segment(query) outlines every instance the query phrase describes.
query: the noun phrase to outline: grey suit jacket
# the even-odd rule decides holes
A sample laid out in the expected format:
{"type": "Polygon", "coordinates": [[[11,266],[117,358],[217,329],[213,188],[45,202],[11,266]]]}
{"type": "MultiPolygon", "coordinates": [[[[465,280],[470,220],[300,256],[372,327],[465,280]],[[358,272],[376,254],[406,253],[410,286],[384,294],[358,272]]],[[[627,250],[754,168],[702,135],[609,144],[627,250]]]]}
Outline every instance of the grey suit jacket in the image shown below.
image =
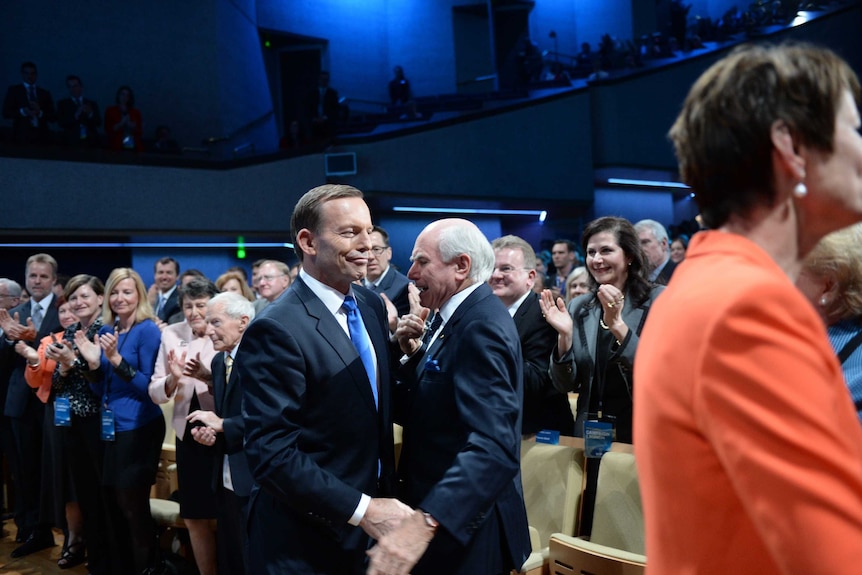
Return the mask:
{"type": "MultiPolygon", "coordinates": [[[[576,435],[580,437],[589,407],[595,372],[596,345],[600,328],[598,304],[594,293],[588,293],[573,299],[569,304],[568,309],[574,320],[572,348],[558,360],[556,347],[552,353],[550,367],[551,380],[556,388],[564,392],[578,392],[578,414],[575,424],[576,435]]],[[[636,306],[631,297],[626,297],[621,319],[629,326],[629,333],[619,346],[609,354],[609,365],[617,365],[632,394],[632,368],[639,340],[639,336],[649,308],[660,293],[664,290],[664,286],[654,286],[645,302],[636,306]]]]}

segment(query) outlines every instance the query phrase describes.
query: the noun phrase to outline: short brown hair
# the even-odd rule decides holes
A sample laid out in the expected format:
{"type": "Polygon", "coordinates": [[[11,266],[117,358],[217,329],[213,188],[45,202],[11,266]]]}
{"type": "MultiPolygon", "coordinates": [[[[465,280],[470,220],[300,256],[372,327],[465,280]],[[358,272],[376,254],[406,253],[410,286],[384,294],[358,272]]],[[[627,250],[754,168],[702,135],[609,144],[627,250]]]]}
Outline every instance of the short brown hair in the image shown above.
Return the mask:
{"type": "Polygon", "coordinates": [[[307,229],[313,232],[318,232],[321,219],[321,207],[325,202],[336,199],[354,197],[362,198],[364,194],[358,189],[349,185],[337,184],[326,184],[312,189],[302,196],[295,206],[291,219],[291,236],[295,252],[301,262],[304,255],[297,242],[298,233],[303,229],[307,229]]]}
{"type": "Polygon", "coordinates": [[[858,102],[860,93],[859,82],[855,74],[845,62],[830,50],[800,43],[775,46],[763,45],[745,45],[737,48],[702,74],[691,89],[669,135],[674,144],[682,178],[693,189],[704,223],[712,229],[723,225],[731,214],[744,214],[757,205],[773,205],[776,194],[773,183],[771,128],[776,120],[784,121],[797,142],[828,153],[832,153],[835,119],[844,92],[849,89],[858,102]]]}

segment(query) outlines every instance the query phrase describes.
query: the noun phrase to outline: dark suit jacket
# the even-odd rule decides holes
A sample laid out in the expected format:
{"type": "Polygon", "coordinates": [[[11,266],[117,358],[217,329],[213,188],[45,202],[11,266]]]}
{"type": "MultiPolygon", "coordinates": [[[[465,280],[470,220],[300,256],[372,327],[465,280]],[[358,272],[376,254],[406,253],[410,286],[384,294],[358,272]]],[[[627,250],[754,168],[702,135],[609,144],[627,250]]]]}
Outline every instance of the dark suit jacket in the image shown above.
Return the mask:
{"type": "Polygon", "coordinates": [[[440,527],[425,554],[412,573],[495,574],[521,567],[531,550],[520,475],[520,457],[523,363],[518,335],[514,324],[505,307],[487,284],[482,284],[462,302],[443,326],[439,335],[425,354],[417,353],[404,366],[398,392],[404,430],[399,472],[405,502],[430,514],[439,521],[440,527]]]}
{"type": "Polygon", "coordinates": [[[229,462],[234,493],[239,496],[246,497],[250,495],[253,481],[243,443],[245,427],[241,409],[242,391],[239,381],[238,369],[232,369],[229,383],[225,381],[225,353],[217,353],[213,358],[211,369],[213,376],[213,392],[215,404],[215,413],[223,419],[223,438],[216,444],[219,454],[217,459],[216,486],[222,487],[222,468],[223,456],[227,453],[229,462]]]}
{"type": "Polygon", "coordinates": [[[3,118],[13,120],[12,138],[13,142],[21,144],[41,144],[50,143],[50,133],[47,124],[55,121],[54,105],[50,92],[40,87],[36,87],[37,101],[43,114],[35,127],[31,124],[30,116],[21,116],[20,109],[29,107],[29,99],[26,88],[20,83],[8,87],[3,107],[3,118]]]}
{"type": "Polygon", "coordinates": [[[282,296],[268,306],[249,325],[238,350],[234,371],[238,370],[243,391],[242,412],[245,419],[245,449],[256,485],[252,490],[249,509],[250,573],[363,573],[368,539],[362,529],[347,524],[364,493],[373,497],[392,491],[394,468],[394,442],[390,415],[387,314],[380,297],[359,285],[352,288],[366,328],[377,355],[379,378],[379,409],[375,409],[370,382],[355,347],[332,314],[300,277],[282,296]],[[381,468],[378,485],[378,460],[381,468]]]}
{"type": "Polygon", "coordinates": [[[399,317],[409,312],[408,290],[407,287],[411,281],[406,276],[390,266],[389,270],[383,278],[380,283],[373,291],[380,293],[385,293],[388,298],[392,301],[398,311],[399,317]]]}
{"type": "MultiPolygon", "coordinates": [[[[0,346],[2,346],[3,362],[12,366],[4,410],[4,415],[11,417],[21,417],[25,414],[29,402],[39,402],[35,395],[35,390],[28,385],[25,379],[26,360],[15,352],[14,343],[10,344],[4,337],[0,339],[0,346]]],[[[44,313],[43,320],[35,340],[27,343],[36,349],[41,339],[51,334],[61,330],[56,303],[58,298],[54,297],[50,306],[44,313]]],[[[27,320],[31,315],[31,304],[27,302],[9,310],[9,314],[14,317],[15,313],[19,313],[19,322],[23,325],[27,324],[27,320]]]]}
{"type": "Polygon", "coordinates": [[[179,286],[172,293],[166,302],[162,310],[158,315],[159,319],[166,322],[175,314],[181,311],[179,303],[179,286]]]}
{"type": "Polygon", "coordinates": [[[574,436],[574,418],[569,404],[567,395],[554,388],[549,375],[549,359],[557,340],[557,333],[543,317],[538,294],[530,293],[515,313],[514,319],[521,344],[524,361],[524,401],[522,434],[534,434],[543,429],[560,431],[563,435],[574,436]]]}
{"type": "Polygon", "coordinates": [[[668,259],[667,263],[657,277],[655,283],[659,285],[667,285],[670,280],[673,273],[677,265],[673,260],[668,259]]]}
{"type": "Polygon", "coordinates": [[[101,124],[101,116],[96,102],[84,97],[84,103],[89,105],[93,111],[92,116],[83,115],[77,119],[75,117],[78,107],[72,98],[65,98],[58,101],[57,106],[57,122],[63,131],[64,143],[71,146],[96,146],[100,144],[98,129],[101,124]],[[87,133],[86,138],[82,140],[80,126],[85,125],[87,133]]]}

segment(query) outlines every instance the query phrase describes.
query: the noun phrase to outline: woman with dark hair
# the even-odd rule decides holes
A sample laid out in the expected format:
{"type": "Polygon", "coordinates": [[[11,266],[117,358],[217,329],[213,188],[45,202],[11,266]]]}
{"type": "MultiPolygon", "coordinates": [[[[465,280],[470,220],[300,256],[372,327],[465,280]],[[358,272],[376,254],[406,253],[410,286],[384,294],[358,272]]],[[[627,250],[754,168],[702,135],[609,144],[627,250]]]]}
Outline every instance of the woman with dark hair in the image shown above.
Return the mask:
{"type": "Polygon", "coordinates": [[[739,46],[704,72],[691,88],[670,131],[683,181],[691,187],[707,229],[691,239],[686,259],[653,309],[644,329],[635,370],[635,449],[645,518],[646,552],[651,573],[858,574],[862,553],[862,430],[821,318],[794,283],[804,259],[826,234],[862,220],[862,141],[859,110],[860,84],[853,70],[832,51],[804,44],[739,46]]]}
{"type": "Polygon", "coordinates": [[[101,398],[101,431],[105,452],[102,482],[121,513],[113,526],[117,544],[115,550],[119,558],[131,564],[117,572],[134,574],[159,573],[155,527],[149,507],[149,491],[155,480],[165,432],[165,422],[161,411],[148,396],[148,386],[153,373],[161,339],[161,332],[155,322],[156,318],[146,296],[146,289],[140,276],[130,268],[117,268],[110,274],[105,289],[108,296],[103,305],[103,326],[92,343],[80,332],[76,333],[75,342],[88,368],[87,375],[94,393],[101,398]]]}
{"type": "Polygon", "coordinates": [[[212,341],[206,335],[207,324],[206,319],[207,302],[220,292],[215,285],[207,278],[197,278],[189,281],[179,289],[179,302],[185,321],[167,326],[163,331],[159,353],[149,388],[149,396],[156,404],[165,404],[173,399],[173,413],[172,424],[176,434],[176,462],[181,515],[188,529],[193,552],[200,575],[216,575],[216,543],[213,525],[217,515],[217,502],[213,481],[216,451],[200,444],[191,437],[192,426],[186,422],[188,414],[196,410],[215,411],[215,403],[211,389],[212,381],[210,368],[215,352],[212,341]]]}
{"type": "Polygon", "coordinates": [[[142,151],[143,147],[142,142],[142,117],[140,112],[135,106],[135,99],[132,90],[129,86],[121,86],[117,91],[115,100],[116,104],[106,108],[104,125],[108,138],[108,148],[114,150],[121,150],[142,151]]]}
{"type": "Polygon", "coordinates": [[[650,306],[664,288],[650,283],[645,258],[641,249],[637,233],[631,223],[623,218],[603,217],[589,223],[583,232],[582,244],[590,277],[590,292],[572,299],[567,308],[562,298],[554,299],[550,290],[543,290],[541,304],[546,321],[558,331],[558,343],[553,352],[550,370],[552,382],[562,392],[579,392],[575,430],[577,436],[583,436],[584,422],[593,419],[611,423],[614,427],[616,441],[632,443],[632,397],[633,391],[632,368],[642,326],[650,306]]]}
{"type": "Polygon", "coordinates": [[[684,234],[680,234],[671,242],[670,249],[670,258],[676,265],[685,259],[686,252],[689,242],[688,236],[684,234]]]}

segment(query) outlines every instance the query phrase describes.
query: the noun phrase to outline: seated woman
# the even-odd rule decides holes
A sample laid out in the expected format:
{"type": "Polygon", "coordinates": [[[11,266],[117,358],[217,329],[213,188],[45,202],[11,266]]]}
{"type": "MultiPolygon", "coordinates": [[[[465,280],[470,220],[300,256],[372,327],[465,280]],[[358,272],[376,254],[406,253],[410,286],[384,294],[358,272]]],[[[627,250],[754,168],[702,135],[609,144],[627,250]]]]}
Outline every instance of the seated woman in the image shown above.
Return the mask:
{"type": "Polygon", "coordinates": [[[812,303],[826,325],[830,341],[842,365],[845,381],[862,422],[862,225],[858,224],[825,236],[805,258],[802,270],[795,283],[812,303]]]}
{"type": "Polygon", "coordinates": [[[200,575],[216,575],[216,541],[213,527],[217,507],[216,494],[212,482],[216,467],[216,452],[195,442],[191,435],[192,425],[186,423],[188,413],[199,410],[213,410],[215,405],[211,388],[212,380],[209,367],[215,354],[212,341],[206,335],[207,324],[206,317],[207,302],[219,292],[212,282],[204,278],[194,278],[180,288],[180,306],[186,321],[167,326],[162,333],[162,339],[154,373],[149,385],[149,395],[155,403],[162,404],[174,400],[172,425],[176,433],[176,461],[181,514],[188,529],[195,559],[200,575]]]}

